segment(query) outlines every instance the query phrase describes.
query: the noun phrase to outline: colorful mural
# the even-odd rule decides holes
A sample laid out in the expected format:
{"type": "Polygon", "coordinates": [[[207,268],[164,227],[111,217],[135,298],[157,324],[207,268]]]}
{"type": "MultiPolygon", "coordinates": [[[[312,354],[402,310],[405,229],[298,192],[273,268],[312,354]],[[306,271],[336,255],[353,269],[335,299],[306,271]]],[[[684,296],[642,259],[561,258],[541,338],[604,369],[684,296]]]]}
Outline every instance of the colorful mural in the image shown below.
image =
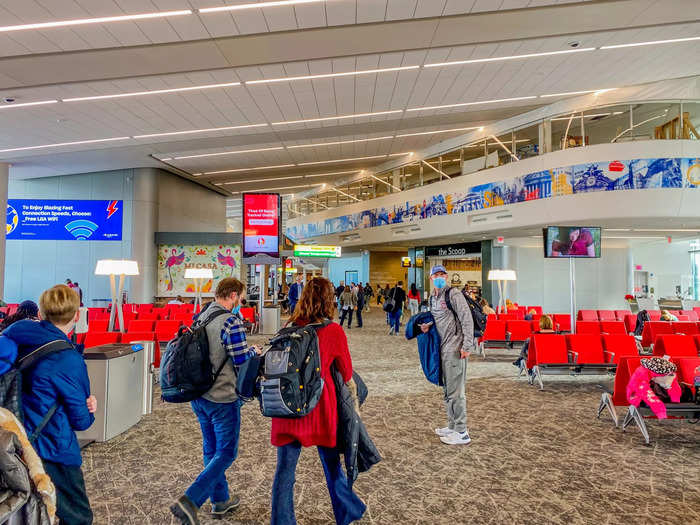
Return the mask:
{"type": "Polygon", "coordinates": [[[594,162],[545,170],[528,174],[505,181],[486,183],[468,188],[466,192],[450,192],[396,205],[390,208],[383,207],[286,228],[286,235],[292,239],[300,239],[392,224],[409,223],[426,219],[436,216],[456,214],[517,203],[579,193],[636,189],[700,187],[700,158],[652,158],[615,161],[594,162]]]}
{"type": "Polygon", "coordinates": [[[194,296],[195,292],[194,280],[184,278],[185,270],[189,268],[210,268],[213,272],[213,278],[202,284],[202,293],[211,296],[219,280],[231,276],[240,278],[241,256],[240,246],[236,245],[160,245],[158,253],[158,296],[174,296],[179,295],[194,296]]]}

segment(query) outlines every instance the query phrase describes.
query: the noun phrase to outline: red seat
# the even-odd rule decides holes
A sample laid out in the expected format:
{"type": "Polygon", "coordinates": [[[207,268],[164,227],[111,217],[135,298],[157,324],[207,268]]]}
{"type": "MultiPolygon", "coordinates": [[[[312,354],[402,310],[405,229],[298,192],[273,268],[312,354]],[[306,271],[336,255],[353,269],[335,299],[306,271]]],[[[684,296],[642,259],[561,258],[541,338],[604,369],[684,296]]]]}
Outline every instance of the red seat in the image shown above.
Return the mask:
{"type": "Polygon", "coordinates": [[[632,375],[640,364],[642,357],[636,356],[626,356],[621,357],[616,371],[614,382],[614,389],[612,399],[613,403],[618,406],[625,406],[629,405],[626,392],[627,386],[632,375]]]}
{"type": "Polygon", "coordinates": [[[527,309],[527,312],[534,309],[539,316],[543,315],[543,310],[542,306],[527,306],[526,311],[527,309]]]}
{"type": "Polygon", "coordinates": [[[642,345],[645,347],[649,347],[656,340],[657,336],[665,334],[673,334],[671,323],[664,321],[649,321],[644,324],[642,335],[642,345]]]}
{"type": "Polygon", "coordinates": [[[598,314],[596,310],[579,310],[577,320],[582,321],[598,321],[598,314]]]}
{"type": "Polygon", "coordinates": [[[553,314],[553,320],[556,326],[556,329],[561,332],[571,332],[571,318],[570,314],[553,314]]]}
{"type": "Polygon", "coordinates": [[[89,321],[96,320],[110,319],[109,318],[111,313],[107,310],[105,309],[101,311],[96,311],[93,315],[89,314],[89,321]]]}
{"type": "Polygon", "coordinates": [[[128,332],[150,332],[154,331],[154,326],[155,320],[133,320],[129,323],[128,332]]]}
{"type": "Polygon", "coordinates": [[[124,334],[122,334],[121,341],[123,343],[130,343],[134,341],[155,341],[155,332],[151,331],[131,331],[124,334]]]}
{"type": "Polygon", "coordinates": [[[578,321],[576,324],[576,334],[593,334],[600,335],[601,331],[600,324],[598,321],[578,321]]]}
{"type": "Polygon", "coordinates": [[[697,322],[699,320],[698,317],[698,313],[692,310],[682,310],[681,309],[680,314],[688,316],[688,320],[693,322],[697,322]]]}
{"type": "Polygon", "coordinates": [[[487,322],[486,327],[483,335],[481,339],[482,342],[491,341],[506,341],[506,322],[498,320],[491,320],[487,322]]]}
{"type": "Polygon", "coordinates": [[[158,319],[158,315],[155,313],[149,311],[147,312],[139,312],[137,318],[139,320],[148,320],[155,321],[158,319]]]}
{"type": "Polygon", "coordinates": [[[79,344],[84,344],[87,334],[87,332],[83,332],[85,333],[80,333],[76,334],[76,342],[79,344]]]}
{"type": "Polygon", "coordinates": [[[487,318],[487,322],[494,321],[496,321],[498,318],[497,314],[488,314],[487,318]]]}
{"type": "Polygon", "coordinates": [[[568,350],[573,354],[573,362],[577,364],[605,364],[606,362],[601,340],[601,336],[592,334],[580,334],[571,334],[566,336],[568,350]]]}
{"type": "Polygon", "coordinates": [[[531,325],[529,321],[521,321],[508,321],[506,325],[506,330],[510,335],[510,342],[524,342],[530,337],[531,333],[531,325]]]}
{"type": "Polygon", "coordinates": [[[166,320],[166,309],[164,308],[153,308],[151,312],[151,313],[157,315],[156,319],[166,320]]]}
{"type": "Polygon", "coordinates": [[[614,311],[612,310],[599,310],[597,311],[598,315],[598,319],[601,321],[614,321],[616,320],[616,316],[614,311]]]}
{"type": "Polygon", "coordinates": [[[88,332],[84,342],[85,348],[93,347],[105,344],[116,343],[120,341],[120,336],[123,335],[119,332],[94,332],[90,331],[92,332],[88,332]]]}
{"type": "Polygon", "coordinates": [[[659,335],[656,339],[654,346],[653,352],[655,356],[663,357],[664,355],[668,355],[672,357],[698,357],[698,350],[693,337],[684,335],[672,334],[674,335],[659,335]]]}
{"type": "Polygon", "coordinates": [[[695,391],[694,385],[695,371],[700,365],[700,357],[682,357],[680,358],[676,357],[671,359],[678,366],[677,375],[678,381],[690,387],[695,391]]]}
{"type": "Polygon", "coordinates": [[[635,330],[636,326],[637,316],[632,314],[629,314],[624,317],[624,322],[627,334],[628,333],[632,332],[635,330]]]}
{"type": "Polygon", "coordinates": [[[95,320],[89,320],[89,331],[96,332],[107,332],[108,329],[109,319],[97,319],[95,320]]]}
{"type": "Polygon", "coordinates": [[[624,320],[626,316],[631,314],[632,313],[628,310],[615,310],[615,312],[616,320],[620,321],[624,321],[624,320]]]}
{"type": "Polygon", "coordinates": [[[499,314],[497,318],[501,321],[517,321],[518,319],[518,314],[516,313],[510,313],[506,314],[499,314]]]}
{"type": "Polygon", "coordinates": [[[659,310],[646,310],[649,315],[651,321],[660,321],[661,317],[661,311],[659,310]]]}
{"type": "Polygon", "coordinates": [[[156,337],[159,342],[168,342],[174,337],[182,323],[176,320],[162,320],[160,321],[156,321],[155,327],[156,337]]]}
{"type": "Polygon", "coordinates": [[[192,324],[194,315],[193,313],[177,313],[174,318],[174,320],[186,325],[189,326],[192,324]]]}
{"type": "Polygon", "coordinates": [[[189,313],[194,314],[194,304],[182,304],[184,305],[180,305],[180,313],[189,313]]]}
{"type": "Polygon", "coordinates": [[[687,315],[680,314],[676,314],[676,318],[681,322],[689,322],[690,320],[689,316],[687,315]]]}
{"type": "Polygon", "coordinates": [[[530,321],[531,327],[532,334],[540,332],[539,319],[537,320],[534,319],[530,321]]]}
{"type": "Polygon", "coordinates": [[[601,333],[610,334],[627,334],[624,322],[618,321],[601,321],[600,324],[601,329],[601,333]]]}
{"type": "Polygon", "coordinates": [[[685,322],[682,321],[678,322],[672,322],[671,324],[673,333],[688,335],[695,335],[700,333],[697,326],[696,322],[685,322]]]}
{"type": "Polygon", "coordinates": [[[616,334],[614,335],[603,335],[601,339],[606,356],[606,361],[619,364],[620,360],[624,357],[633,356],[638,356],[639,354],[636,342],[633,336],[616,334]]]}
{"type": "Polygon", "coordinates": [[[566,341],[564,335],[548,334],[536,334],[531,337],[528,354],[527,367],[530,369],[537,365],[548,364],[569,364],[569,356],[566,341]]]}

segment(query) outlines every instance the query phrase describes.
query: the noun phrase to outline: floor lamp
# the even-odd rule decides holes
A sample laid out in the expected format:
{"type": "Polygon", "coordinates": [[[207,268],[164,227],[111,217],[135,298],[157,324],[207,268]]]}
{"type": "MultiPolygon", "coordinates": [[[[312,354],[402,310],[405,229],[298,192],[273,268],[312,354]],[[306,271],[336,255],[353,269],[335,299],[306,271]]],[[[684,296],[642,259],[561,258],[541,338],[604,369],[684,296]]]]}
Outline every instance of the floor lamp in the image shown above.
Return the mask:
{"type": "Polygon", "coordinates": [[[516,272],[512,270],[496,269],[498,270],[490,270],[487,277],[489,281],[498,281],[499,301],[497,311],[499,313],[507,313],[505,306],[506,293],[507,289],[507,281],[516,281],[516,272]]]}
{"type": "Polygon", "coordinates": [[[189,268],[185,270],[185,279],[194,279],[195,283],[195,299],[194,312],[198,312],[198,305],[200,310],[202,306],[202,298],[201,294],[202,282],[203,279],[213,279],[213,273],[212,269],[206,268],[189,268]]]}
{"type": "Polygon", "coordinates": [[[114,331],[115,315],[118,315],[119,327],[122,334],[125,330],[125,326],[122,309],[122,294],[124,286],[124,280],[125,276],[139,275],[138,265],[137,261],[129,260],[98,260],[95,269],[95,275],[108,275],[110,278],[112,304],[109,321],[108,331],[114,331]],[[117,293],[116,279],[116,275],[119,275],[119,284],[117,293]]]}

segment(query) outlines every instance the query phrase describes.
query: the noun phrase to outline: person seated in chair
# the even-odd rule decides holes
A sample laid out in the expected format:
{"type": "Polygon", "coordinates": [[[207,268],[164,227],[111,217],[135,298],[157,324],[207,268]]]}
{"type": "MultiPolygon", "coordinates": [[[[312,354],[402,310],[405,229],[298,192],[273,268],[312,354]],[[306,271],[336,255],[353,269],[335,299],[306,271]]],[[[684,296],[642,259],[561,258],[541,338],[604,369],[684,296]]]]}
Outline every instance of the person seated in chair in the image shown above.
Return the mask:
{"type": "MultiPolygon", "coordinates": [[[[553,319],[548,315],[543,315],[539,321],[539,334],[552,334],[556,333],[554,327],[553,319]]],[[[522,346],[520,356],[512,364],[520,370],[525,368],[527,361],[529,346],[531,338],[528,338],[522,346]]]]}

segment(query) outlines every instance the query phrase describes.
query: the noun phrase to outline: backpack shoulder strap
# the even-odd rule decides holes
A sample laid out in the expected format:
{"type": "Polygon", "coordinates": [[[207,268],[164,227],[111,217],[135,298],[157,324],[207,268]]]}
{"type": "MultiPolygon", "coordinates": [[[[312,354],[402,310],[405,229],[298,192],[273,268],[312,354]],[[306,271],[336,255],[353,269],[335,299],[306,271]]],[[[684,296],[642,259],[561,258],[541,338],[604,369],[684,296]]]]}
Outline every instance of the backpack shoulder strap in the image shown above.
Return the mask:
{"type": "Polygon", "coordinates": [[[456,334],[459,334],[461,330],[461,322],[457,313],[453,306],[451,301],[450,296],[452,292],[455,288],[450,286],[445,293],[445,301],[447,307],[453,315],[455,319],[456,327],[456,334]]]}
{"type": "Polygon", "coordinates": [[[28,438],[29,443],[33,444],[40,434],[45,427],[57,411],[58,405],[57,403],[51,406],[39,424],[34,431],[28,438]]]}
{"type": "Polygon", "coordinates": [[[226,310],[220,310],[209,316],[205,322],[201,323],[197,323],[198,328],[199,327],[205,327],[215,320],[217,318],[223,315],[233,315],[230,311],[226,310]]]}
{"type": "Polygon", "coordinates": [[[41,359],[53,353],[69,349],[73,349],[74,347],[70,342],[63,340],[54,340],[43,345],[37,348],[16,362],[16,368],[19,370],[23,370],[31,366],[36,363],[41,359]]]}

